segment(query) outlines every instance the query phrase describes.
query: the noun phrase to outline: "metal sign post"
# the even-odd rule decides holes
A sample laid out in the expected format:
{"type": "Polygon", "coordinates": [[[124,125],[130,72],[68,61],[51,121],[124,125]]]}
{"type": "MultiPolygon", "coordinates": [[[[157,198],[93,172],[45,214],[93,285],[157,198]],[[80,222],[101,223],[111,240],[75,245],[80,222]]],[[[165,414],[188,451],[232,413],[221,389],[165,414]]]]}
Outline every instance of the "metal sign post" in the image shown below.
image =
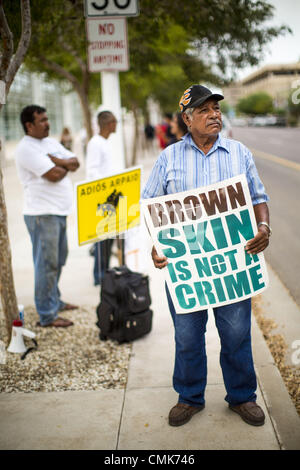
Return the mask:
{"type": "MultiPolygon", "coordinates": [[[[88,67],[90,72],[101,72],[102,108],[113,112],[118,121],[117,131],[116,134],[111,136],[117,160],[116,162],[116,171],[125,168],[125,157],[122,124],[122,118],[120,92],[119,71],[125,71],[129,69],[129,58],[127,35],[127,29],[126,16],[139,16],[138,0],[85,0],[85,9],[87,37],[89,42],[88,51],[88,67]]],[[[124,240],[121,240],[122,252],[122,264],[124,260],[124,240]]]]}

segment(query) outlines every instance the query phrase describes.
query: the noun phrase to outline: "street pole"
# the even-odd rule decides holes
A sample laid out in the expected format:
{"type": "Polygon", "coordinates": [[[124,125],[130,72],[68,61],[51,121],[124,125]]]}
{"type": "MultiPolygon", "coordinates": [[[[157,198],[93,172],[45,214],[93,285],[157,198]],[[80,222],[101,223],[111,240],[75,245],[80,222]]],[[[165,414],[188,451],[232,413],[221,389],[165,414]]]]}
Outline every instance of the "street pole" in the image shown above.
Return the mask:
{"type": "MultiPolygon", "coordinates": [[[[125,168],[125,164],[123,130],[120,90],[119,76],[119,72],[115,71],[101,71],[101,78],[102,102],[102,109],[113,112],[118,122],[117,126],[116,133],[110,135],[111,143],[114,150],[114,161],[116,172],[125,168]]],[[[120,266],[125,264],[125,252],[124,239],[117,236],[118,254],[119,262],[120,266]]],[[[104,256],[108,256],[107,249],[104,256]]],[[[108,240],[103,243],[108,243],[108,240]]]]}
{"type": "Polygon", "coordinates": [[[116,132],[110,136],[111,143],[114,150],[115,164],[116,171],[121,170],[125,168],[125,158],[123,134],[123,129],[121,105],[120,89],[119,76],[119,72],[115,71],[101,71],[102,105],[101,106],[102,110],[107,110],[113,112],[118,122],[116,132]]]}

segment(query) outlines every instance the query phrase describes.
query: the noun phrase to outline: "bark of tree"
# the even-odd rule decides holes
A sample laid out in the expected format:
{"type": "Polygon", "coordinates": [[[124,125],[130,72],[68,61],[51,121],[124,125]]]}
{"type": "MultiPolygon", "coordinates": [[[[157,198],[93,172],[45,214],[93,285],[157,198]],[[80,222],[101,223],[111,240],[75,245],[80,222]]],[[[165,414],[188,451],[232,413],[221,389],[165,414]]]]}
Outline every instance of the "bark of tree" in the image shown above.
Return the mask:
{"type": "MultiPolygon", "coordinates": [[[[31,34],[31,25],[30,0],[20,0],[22,23],[22,34],[14,55],[14,49],[13,36],[7,22],[3,6],[3,0],[0,0],[0,34],[2,38],[3,51],[0,60],[0,79],[5,82],[6,97],[8,94],[12,83],[17,72],[23,61],[29,46],[31,34]]],[[[2,170],[0,161],[0,294],[6,325],[8,337],[8,342],[10,341],[12,329],[12,321],[18,317],[18,308],[13,275],[10,244],[8,231],[7,214],[4,191],[2,170]]],[[[3,105],[0,102],[0,112],[3,105]]]]}
{"type": "Polygon", "coordinates": [[[13,320],[18,318],[18,308],[16,295],[12,268],[11,251],[8,233],[7,216],[3,184],[2,171],[0,167],[0,291],[2,306],[5,318],[6,327],[8,336],[8,343],[10,340],[13,320]]]}

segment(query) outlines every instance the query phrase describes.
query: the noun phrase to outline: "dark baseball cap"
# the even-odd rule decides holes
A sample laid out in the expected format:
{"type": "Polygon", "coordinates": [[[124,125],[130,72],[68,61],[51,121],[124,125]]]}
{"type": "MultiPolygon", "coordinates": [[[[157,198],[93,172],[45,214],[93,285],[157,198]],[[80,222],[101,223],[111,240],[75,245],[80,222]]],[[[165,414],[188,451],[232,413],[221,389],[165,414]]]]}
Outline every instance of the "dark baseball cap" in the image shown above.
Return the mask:
{"type": "Polygon", "coordinates": [[[208,99],[214,99],[218,101],[223,100],[224,96],[220,94],[213,93],[207,88],[201,85],[193,85],[184,91],[184,92],[180,100],[179,105],[181,112],[184,112],[187,108],[191,108],[198,107],[208,99]]]}

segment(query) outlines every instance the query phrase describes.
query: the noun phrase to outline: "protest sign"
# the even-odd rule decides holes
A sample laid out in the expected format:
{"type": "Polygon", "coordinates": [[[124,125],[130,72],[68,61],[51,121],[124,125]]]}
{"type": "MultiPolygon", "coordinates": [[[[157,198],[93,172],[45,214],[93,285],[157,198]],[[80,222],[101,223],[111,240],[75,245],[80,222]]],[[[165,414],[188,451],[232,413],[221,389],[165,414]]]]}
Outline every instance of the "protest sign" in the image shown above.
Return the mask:
{"type": "Polygon", "coordinates": [[[146,223],[158,254],[168,258],[168,265],[163,270],[170,294],[177,313],[188,313],[229,304],[246,299],[263,291],[268,285],[268,276],[263,253],[251,255],[245,251],[246,242],[254,237],[257,232],[257,225],[246,177],[243,174],[209,186],[150,199],[142,200],[142,207],[146,223]]]}
{"type": "Polygon", "coordinates": [[[140,191],[141,167],[134,167],[120,173],[112,175],[102,179],[80,182],[76,184],[75,193],[77,221],[78,242],[79,246],[84,244],[91,243],[109,238],[113,238],[139,225],[140,223],[140,191]]]}

